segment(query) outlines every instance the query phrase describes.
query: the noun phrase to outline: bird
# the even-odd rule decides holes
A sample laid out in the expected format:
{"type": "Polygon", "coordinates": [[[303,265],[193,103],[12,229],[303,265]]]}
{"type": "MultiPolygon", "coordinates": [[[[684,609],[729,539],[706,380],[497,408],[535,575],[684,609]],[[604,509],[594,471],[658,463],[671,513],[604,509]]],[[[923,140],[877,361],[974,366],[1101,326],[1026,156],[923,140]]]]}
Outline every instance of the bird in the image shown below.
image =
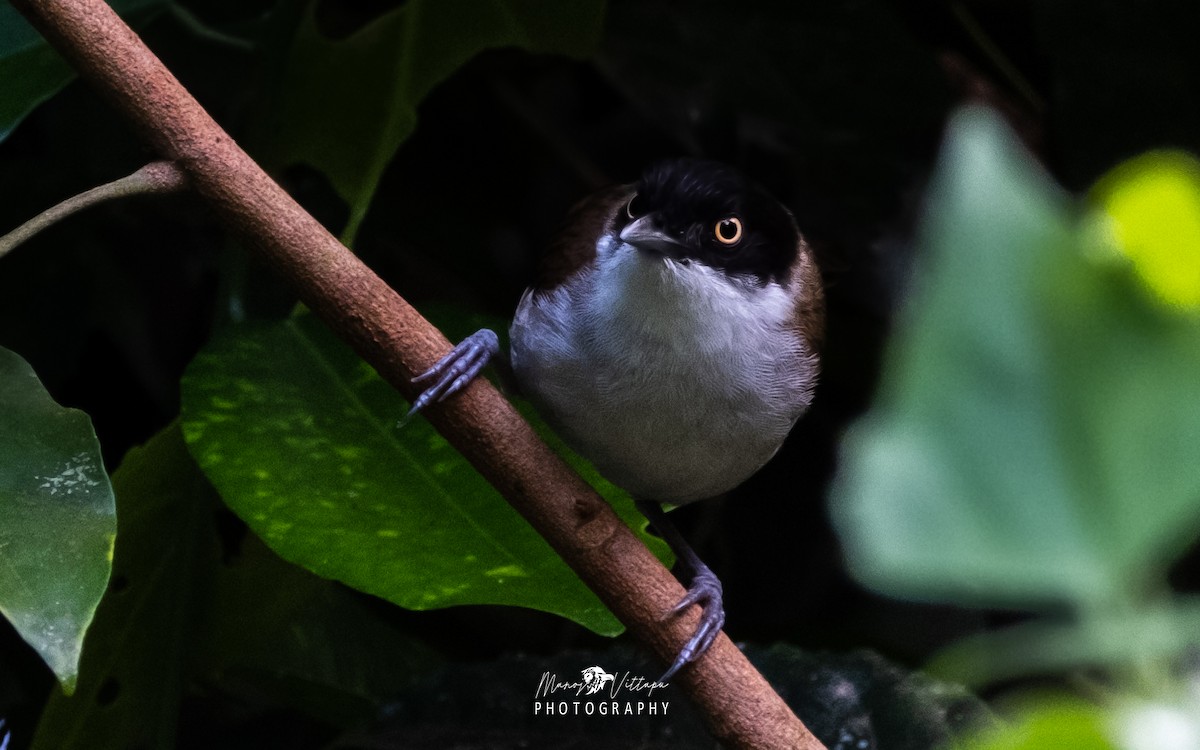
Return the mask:
{"type": "MultiPolygon", "coordinates": [[[[691,576],[673,615],[700,605],[700,623],[660,681],[665,682],[708,650],[725,623],[722,584],[667,517],[666,509],[722,495],[745,481],[771,459],[815,396],[824,328],[824,292],[814,253],[787,207],[733,166],[705,159],[675,157],[650,164],[636,181],[602,190],[579,202],[544,255],[537,278],[521,297],[510,328],[508,362],[518,389],[571,448],[592,462],[605,478],[627,491],[691,576]]],[[[412,404],[412,414],[461,390],[501,353],[498,335],[482,328],[413,381],[425,388],[412,404]]]]}

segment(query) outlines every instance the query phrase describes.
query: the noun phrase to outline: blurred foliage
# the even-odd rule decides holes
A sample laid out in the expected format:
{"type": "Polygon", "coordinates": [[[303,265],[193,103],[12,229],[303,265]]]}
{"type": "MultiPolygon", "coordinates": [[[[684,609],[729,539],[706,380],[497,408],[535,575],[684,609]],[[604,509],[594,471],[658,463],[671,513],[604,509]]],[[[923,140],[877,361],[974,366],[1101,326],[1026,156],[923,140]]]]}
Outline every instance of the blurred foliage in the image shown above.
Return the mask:
{"type": "Polygon", "coordinates": [[[1093,192],[1103,223],[1097,229],[1105,234],[1109,244],[1132,262],[1135,271],[1151,293],[1168,304],[1196,312],[1200,307],[1200,161],[1188,154],[1179,152],[1153,152],[1121,165],[1103,179],[1093,192]]]}
{"type": "MultiPolygon", "coordinates": [[[[1191,158],[1145,160],[1117,169],[1098,189],[1099,216],[1071,203],[1043,174],[999,120],[983,110],[965,110],[951,122],[921,231],[917,279],[892,339],[878,403],[847,437],[844,462],[834,492],[834,510],[854,573],[872,586],[914,598],[1070,613],[1070,623],[1050,629],[1026,622],[1013,633],[987,634],[940,663],[977,684],[996,678],[994,664],[1011,673],[1077,664],[1106,664],[1135,673],[1178,658],[1197,643],[1195,603],[1163,604],[1167,569],[1200,532],[1200,465],[1193,458],[1200,436],[1200,318],[1173,309],[1191,274],[1162,276],[1171,263],[1195,255],[1193,227],[1200,220],[1191,158]],[[997,654],[1002,640],[1011,659],[980,659],[981,652],[997,654]],[[1160,296],[1139,294],[1140,277],[1160,296]]],[[[1056,730],[1028,747],[1063,747],[1063,720],[1040,718],[1056,730]]],[[[1159,674],[1153,689],[1166,690],[1170,674],[1159,674]]]]}
{"type": "MultiPolygon", "coordinates": [[[[778,457],[724,503],[696,504],[676,514],[725,583],[730,632],[739,639],[790,640],[820,649],[869,647],[975,682],[1106,665],[1116,697],[1098,706],[1034,698],[987,747],[1170,747],[1162,727],[1189,727],[1188,666],[1177,659],[1200,613],[1186,593],[1197,590],[1195,401],[1185,395],[1195,375],[1196,166],[1185,153],[1200,151],[1198,4],[1171,1],[1075,0],[1032,4],[847,0],[819,3],[623,0],[558,3],[372,0],[131,0],[114,4],[224,127],[410,301],[451,301],[450,328],[471,319],[463,310],[509,316],[547,239],[573,202],[601,183],[631,179],[653,158],[690,153],[738,163],[787,202],[821,255],[831,313],[819,400],[778,457]],[[1004,115],[1050,178],[1002,127],[976,109],[956,119],[926,207],[915,264],[908,240],[947,115],[959,100],[983,101],[1004,115]],[[872,399],[895,302],[904,297],[877,405],[839,459],[837,440],[872,399]],[[833,537],[820,500],[838,467],[840,541],[833,537]],[[856,574],[887,595],[866,592],[841,574],[841,544],[856,574]]],[[[431,648],[463,661],[515,649],[553,655],[537,668],[576,669],[560,649],[598,642],[577,625],[529,610],[478,605],[411,614],[275,558],[275,554],[411,606],[429,592],[465,585],[498,602],[500,585],[446,565],[478,542],[453,533],[416,551],[342,541],[443,519],[448,486],[479,503],[471,523],[537,541],[419,421],[393,429],[405,406],[307,320],[277,279],[219,231],[204,208],[185,198],[113,204],[63,222],[0,262],[0,344],[23,354],[55,399],[90,414],[117,491],[119,517],[113,579],[87,636],[77,696],[63,697],[17,633],[0,630],[0,714],[14,750],[37,747],[342,747],[376,721],[402,747],[442,747],[412,707],[466,706],[454,724],[490,721],[480,680],[502,681],[514,696],[537,684],[508,658],[470,666],[477,679],[447,683],[430,676],[431,648]],[[381,514],[319,504],[345,492],[338,463],[306,461],[300,438],[361,457],[351,472],[387,501],[381,514]],[[177,419],[182,409],[201,472],[186,453],[177,419]],[[262,473],[292,480],[259,496],[262,473]],[[208,477],[250,529],[218,503],[208,477]]],[[[135,134],[67,70],[7,4],[0,4],[0,229],[13,225],[66,196],[135,169],[150,158],[135,134]]],[[[864,697],[851,717],[810,705],[806,716],[832,744],[868,717],[879,737],[916,737],[898,716],[942,715],[952,704],[888,692],[888,669],[849,677],[864,697]]],[[[615,625],[544,550],[520,565],[545,572],[513,602],[559,612],[606,633],[615,625]]],[[[799,707],[824,668],[789,659],[776,682],[799,707]]],[[[476,730],[482,748],[510,738],[476,730]]],[[[30,473],[4,453],[0,471],[30,473]]]]}
{"type": "Polygon", "coordinates": [[[116,527],[113,491],[102,466],[97,439],[87,415],[76,409],[63,408],[53,401],[27,363],[14,353],[0,347],[0,495],[0,611],[43,658],[68,692],[74,690],[83,640],[109,578],[116,527]]]}
{"type": "Polygon", "coordinates": [[[1076,700],[1047,695],[1022,715],[1015,724],[994,731],[986,735],[974,746],[972,750],[1046,750],[1068,748],[1075,750],[1118,750],[1110,736],[1107,717],[1093,705],[1076,700]]]}
{"type": "MultiPolygon", "coordinates": [[[[1082,611],[1122,606],[1161,590],[1166,568],[1200,531],[1200,463],[1190,459],[1200,441],[1200,319],[1172,314],[1137,297],[1133,272],[1092,259],[1104,251],[1088,244],[1104,239],[1093,233],[994,117],[970,109],[951,123],[922,234],[919,276],[894,336],[877,406],[849,438],[842,482],[835,495],[853,566],[870,583],[912,596],[998,605],[1065,602],[1082,611]]],[[[1133,184],[1110,188],[1132,202],[1131,191],[1156,191],[1156,185],[1133,184]]],[[[1194,213],[1169,219],[1168,226],[1200,220],[1194,213]]],[[[1177,242],[1157,243],[1164,255],[1181,252],[1177,242]]]]}

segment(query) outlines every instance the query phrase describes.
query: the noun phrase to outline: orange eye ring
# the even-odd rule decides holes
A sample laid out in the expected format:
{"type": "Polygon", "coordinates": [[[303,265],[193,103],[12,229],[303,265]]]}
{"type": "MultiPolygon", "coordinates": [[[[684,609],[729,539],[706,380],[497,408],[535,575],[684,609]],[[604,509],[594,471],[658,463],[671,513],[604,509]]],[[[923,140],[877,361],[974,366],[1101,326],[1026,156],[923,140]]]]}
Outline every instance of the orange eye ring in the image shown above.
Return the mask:
{"type": "Polygon", "coordinates": [[[731,216],[723,219],[717,222],[714,228],[714,234],[716,238],[721,244],[729,246],[735,245],[742,239],[743,233],[743,226],[741,221],[736,217],[731,216]]]}

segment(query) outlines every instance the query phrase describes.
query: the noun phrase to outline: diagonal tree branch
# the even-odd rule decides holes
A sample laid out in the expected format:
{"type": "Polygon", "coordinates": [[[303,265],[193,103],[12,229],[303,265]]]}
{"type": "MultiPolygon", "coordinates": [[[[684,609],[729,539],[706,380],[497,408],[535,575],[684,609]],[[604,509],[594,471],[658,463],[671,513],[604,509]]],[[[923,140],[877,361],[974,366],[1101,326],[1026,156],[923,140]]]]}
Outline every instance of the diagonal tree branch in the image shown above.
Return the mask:
{"type": "MultiPolygon", "coordinates": [[[[397,389],[410,398],[415,394],[409,377],[427,368],[450,348],[445,338],[306,212],[236,145],[139,39],[102,0],[10,0],[85,77],[134,123],[162,157],[173,161],[185,173],[192,187],[227,225],[263,254],[268,263],[288,279],[301,299],[397,389]]],[[[443,406],[430,408],[428,416],[440,432],[500,491],[640,640],[668,664],[697,625],[697,611],[672,617],[671,608],[685,593],[680,585],[591,488],[550,450],[497,391],[481,379],[443,406]]],[[[677,677],[719,741],[734,748],[823,748],[723,633],[707,654],[677,677]]]]}

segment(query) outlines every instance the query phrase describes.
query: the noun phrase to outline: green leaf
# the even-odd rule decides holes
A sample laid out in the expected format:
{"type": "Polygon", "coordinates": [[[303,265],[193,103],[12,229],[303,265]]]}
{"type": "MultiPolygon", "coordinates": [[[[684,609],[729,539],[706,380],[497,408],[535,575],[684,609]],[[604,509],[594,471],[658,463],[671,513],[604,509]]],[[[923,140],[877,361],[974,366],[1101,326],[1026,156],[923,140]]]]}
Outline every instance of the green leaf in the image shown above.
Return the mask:
{"type": "Polygon", "coordinates": [[[1194,312],[1200,308],[1200,161],[1185,152],[1162,151],[1149,153],[1124,163],[1104,177],[1092,192],[1102,209],[1103,229],[1111,233],[1110,240],[1115,249],[1129,260],[1144,285],[1157,299],[1185,311],[1194,312]]]}
{"type": "MultiPolygon", "coordinates": [[[[0,88],[0,141],[4,140],[31,111],[60,90],[76,75],[67,64],[9,2],[0,5],[0,80],[3,84],[0,88]]],[[[110,5],[128,21],[137,24],[143,23],[160,10],[167,0],[111,0],[110,5]]]]}
{"type": "Polygon", "coordinates": [[[1161,665],[1173,663],[1196,644],[1195,634],[1200,626],[1200,602],[1194,597],[1176,597],[1168,601],[1119,611],[1089,612],[1082,628],[1079,622],[1046,617],[1034,618],[997,630],[987,630],[963,638],[940,652],[924,667],[924,671],[951,682],[973,686],[984,686],[1033,674],[1066,673],[1081,666],[1127,668],[1134,665],[1146,675],[1161,665]]]}
{"type": "Polygon", "coordinates": [[[288,63],[280,110],[280,132],[269,160],[278,166],[302,161],[324,172],[340,196],[350,204],[351,216],[343,237],[349,245],[367,210],[379,180],[397,150],[417,124],[417,105],[432,89],[478,53],[488,49],[506,47],[583,57],[590,55],[598,44],[604,9],[604,0],[577,0],[565,3],[544,3],[531,0],[411,0],[344,39],[327,39],[316,26],[314,2],[297,34],[288,63]]]}
{"type": "Polygon", "coordinates": [[[120,505],[118,544],[115,551],[113,586],[97,612],[95,626],[89,631],[78,691],[73,697],[54,696],[43,713],[34,744],[35,750],[108,747],[174,748],[180,698],[185,685],[191,634],[207,597],[219,551],[213,529],[213,491],[186,452],[178,426],[172,426],[141,447],[130,450],[112,479],[120,505]]]}
{"type": "Polygon", "coordinates": [[[855,573],[871,585],[897,594],[956,602],[1030,605],[1055,599],[1092,609],[1137,599],[1161,584],[1165,567],[1195,535],[1200,524],[1200,379],[1200,324],[1148,302],[1129,266],[1109,263],[1075,205],[1051,184],[995,116],[971,108],[952,120],[925,221],[914,287],[895,331],[877,404],[846,439],[833,509],[855,573]]]}
{"type": "Polygon", "coordinates": [[[967,746],[969,750],[1092,750],[1118,750],[1118,745],[1109,737],[1111,720],[1098,708],[1073,698],[1046,696],[1027,706],[1016,721],[992,732],[967,746]]]}
{"type": "Polygon", "coordinates": [[[299,708],[305,716],[317,717],[333,726],[359,727],[378,718],[380,710],[404,690],[411,690],[441,662],[425,647],[397,630],[387,612],[371,607],[363,595],[282,560],[252,534],[241,541],[237,554],[219,569],[208,614],[194,651],[199,677],[245,699],[247,704],[262,704],[266,695],[272,703],[299,708]],[[247,627],[249,613],[253,613],[253,627],[247,627]]]}
{"type": "Polygon", "coordinates": [[[426,671],[432,658],[360,602],[361,596],[277,558],[252,536],[224,546],[218,534],[218,514],[225,512],[216,493],[188,453],[177,422],[128,454],[113,477],[120,510],[112,589],[101,604],[89,633],[77,692],[73,697],[53,696],[43,714],[34,743],[35,750],[110,747],[160,749],[175,748],[182,692],[198,680],[223,692],[244,697],[246,706],[277,705],[296,706],[337,726],[360,725],[377,717],[380,705],[426,671]]]}
{"type": "Polygon", "coordinates": [[[116,527],[114,499],[91,422],[83,412],[58,406],[45,390],[28,364],[16,354],[0,347],[0,518],[0,610],[50,667],[68,694],[74,689],[83,639],[107,584],[116,527]]]}
{"type": "MultiPolygon", "coordinates": [[[[423,418],[398,426],[408,404],[374,372],[308,314],[282,323],[241,327],[218,338],[193,361],[183,380],[184,431],[191,451],[230,507],[283,558],[410,609],[430,609],[462,604],[514,604],[561,615],[603,634],[618,634],[622,626],[538,535],[423,418]]],[[[630,500],[591,472],[590,478],[630,522],[640,519],[630,500]]],[[[661,557],[666,547],[651,541],[661,557]]]]}
{"type": "Polygon", "coordinates": [[[66,63],[28,24],[13,6],[6,3],[0,6],[0,79],[6,83],[0,91],[0,141],[6,139],[20,122],[37,106],[60,90],[74,77],[74,73],[66,63]]]}

